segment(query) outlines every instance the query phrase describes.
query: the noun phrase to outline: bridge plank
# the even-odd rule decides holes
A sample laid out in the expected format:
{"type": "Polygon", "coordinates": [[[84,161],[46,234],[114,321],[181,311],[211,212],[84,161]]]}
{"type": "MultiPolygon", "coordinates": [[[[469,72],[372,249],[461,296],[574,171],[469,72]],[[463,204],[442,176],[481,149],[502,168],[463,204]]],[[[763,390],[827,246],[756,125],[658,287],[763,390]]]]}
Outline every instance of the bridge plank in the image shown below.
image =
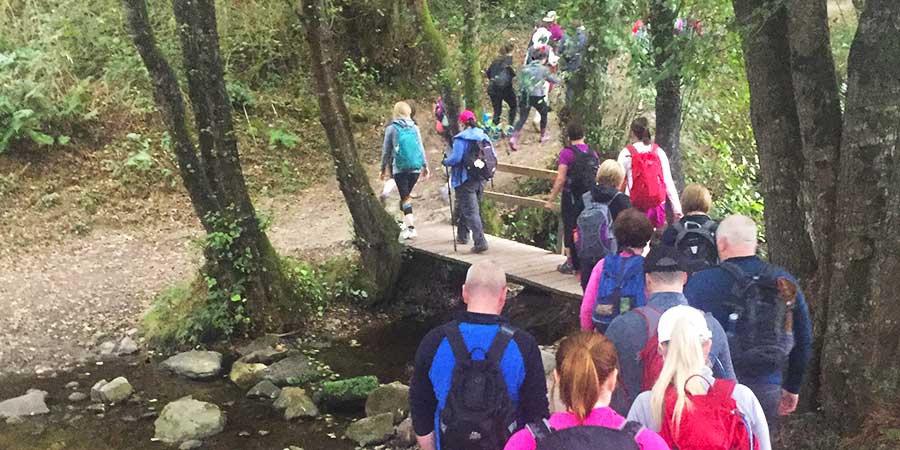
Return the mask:
{"type": "Polygon", "coordinates": [[[552,170],[542,169],[503,163],[497,163],[497,172],[508,173],[527,176],[535,178],[544,179],[554,181],[557,175],[557,172],[552,170]]]}
{"type": "Polygon", "coordinates": [[[493,260],[506,270],[509,279],[514,282],[572,299],[581,298],[582,294],[580,284],[575,276],[562,274],[556,271],[556,267],[565,261],[565,257],[539,248],[492,236],[487,236],[489,249],[485,254],[471,254],[471,245],[458,245],[458,250],[454,253],[450,225],[446,223],[432,223],[417,225],[418,238],[407,242],[410,248],[451,262],[468,265],[481,260],[493,260]]]}

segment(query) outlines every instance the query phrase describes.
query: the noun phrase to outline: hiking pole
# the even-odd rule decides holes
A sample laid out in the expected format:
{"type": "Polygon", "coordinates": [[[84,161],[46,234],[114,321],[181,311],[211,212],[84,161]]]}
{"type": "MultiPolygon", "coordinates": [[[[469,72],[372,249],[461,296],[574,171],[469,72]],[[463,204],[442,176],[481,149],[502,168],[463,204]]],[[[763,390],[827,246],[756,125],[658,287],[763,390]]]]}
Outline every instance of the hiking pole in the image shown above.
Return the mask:
{"type": "MultiPolygon", "coordinates": [[[[454,218],[453,207],[452,188],[449,167],[445,166],[445,173],[447,177],[448,197],[449,204],[451,217],[450,218],[451,229],[453,248],[454,253],[457,252],[456,231],[454,228],[454,218]]],[[[446,154],[444,154],[444,159],[446,159],[446,154]]]]}

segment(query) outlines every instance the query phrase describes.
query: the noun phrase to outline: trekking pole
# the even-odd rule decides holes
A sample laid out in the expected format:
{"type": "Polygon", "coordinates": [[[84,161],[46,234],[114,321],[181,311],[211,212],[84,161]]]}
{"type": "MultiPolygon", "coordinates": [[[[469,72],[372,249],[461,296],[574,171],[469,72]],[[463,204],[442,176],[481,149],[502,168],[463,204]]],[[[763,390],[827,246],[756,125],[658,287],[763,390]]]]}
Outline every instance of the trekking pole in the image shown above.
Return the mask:
{"type": "MultiPolygon", "coordinates": [[[[454,228],[454,218],[453,207],[452,188],[449,167],[445,166],[445,173],[447,177],[448,197],[451,217],[450,218],[451,229],[453,248],[454,253],[458,252],[457,251],[456,232],[454,228]]],[[[443,158],[446,159],[446,153],[443,158]]]]}

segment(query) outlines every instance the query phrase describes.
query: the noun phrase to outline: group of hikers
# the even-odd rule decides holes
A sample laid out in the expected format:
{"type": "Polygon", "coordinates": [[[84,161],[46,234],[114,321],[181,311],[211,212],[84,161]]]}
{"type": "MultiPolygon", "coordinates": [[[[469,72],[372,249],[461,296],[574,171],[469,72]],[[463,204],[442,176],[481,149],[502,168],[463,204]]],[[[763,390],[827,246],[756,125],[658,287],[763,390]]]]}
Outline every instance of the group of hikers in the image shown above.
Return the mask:
{"type": "MultiPolygon", "coordinates": [[[[590,449],[769,450],[780,416],[791,414],[797,407],[803,375],[811,353],[812,326],[805,298],[794,276],[757,257],[757,225],[748,216],[732,215],[718,223],[709,216],[713,197],[703,185],[689,184],[678,194],[665,151],[653,142],[648,120],[640,116],[629,125],[629,144],[613,159],[603,160],[585,141],[585,131],[575,122],[566,129],[567,144],[559,153],[557,174],[546,207],[551,208],[559,195],[567,260],[556,269],[580,277],[583,293],[578,320],[581,329],[559,342],[552,379],[546,377],[540,349],[532,335],[511,325],[500,315],[507,300],[506,275],[496,263],[481,260],[470,267],[461,293],[467,309],[458,319],[430,331],[417,350],[410,390],[410,407],[414,430],[422,450],[513,450],[590,449]],[[550,403],[563,404],[551,415],[550,403]]],[[[515,95],[510,47],[487,71],[494,112],[493,125],[480,123],[470,109],[459,114],[460,132],[450,140],[450,152],[442,160],[457,201],[451,204],[457,244],[472,243],[475,254],[488,250],[478,207],[484,188],[497,169],[497,153],[487,128],[498,125],[503,102],[510,106],[510,146],[513,151],[532,106],[540,113],[542,139],[546,140],[546,91],[559,80],[550,66],[557,49],[565,53],[565,38],[550,12],[535,31],[524,70],[541,84],[528,84],[515,95]]],[[[382,165],[386,186],[383,198],[394,188],[399,189],[404,220],[402,239],[416,238],[410,193],[418,179],[431,173],[410,105],[400,101],[394,108],[394,119],[385,132],[382,165]]]]}
{"type": "Polygon", "coordinates": [[[467,309],[457,319],[432,330],[423,339],[416,353],[410,391],[410,410],[418,444],[422,450],[622,450],[770,450],[779,417],[791,414],[798,407],[798,395],[811,347],[811,321],[804,296],[791,274],[756,257],[757,225],[747,216],[731,215],[718,224],[714,241],[722,263],[695,270],[694,262],[672,244],[672,226],[662,233],[665,238],[653,238],[656,228],[646,213],[632,207],[619,211],[612,230],[621,248],[596,264],[586,288],[579,314],[580,330],[559,341],[551,380],[546,378],[540,349],[530,334],[511,325],[501,314],[507,301],[506,275],[496,263],[484,260],[470,266],[461,293],[467,309]],[[562,405],[551,415],[550,405],[558,401],[562,405]]]}

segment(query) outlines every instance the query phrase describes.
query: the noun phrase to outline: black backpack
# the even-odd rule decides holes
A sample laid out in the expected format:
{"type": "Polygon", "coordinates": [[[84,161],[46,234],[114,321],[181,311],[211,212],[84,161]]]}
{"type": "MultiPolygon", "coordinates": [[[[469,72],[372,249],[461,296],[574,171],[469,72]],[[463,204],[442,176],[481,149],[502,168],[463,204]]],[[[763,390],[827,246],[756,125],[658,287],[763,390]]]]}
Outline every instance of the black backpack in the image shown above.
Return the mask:
{"type": "Polygon", "coordinates": [[[572,193],[574,199],[577,199],[576,203],[580,201],[584,193],[589,191],[596,183],[596,176],[599,166],[599,160],[591,149],[585,152],[573,147],[567,147],[575,153],[575,157],[568,169],[566,177],[566,187],[568,191],[572,193]]]}
{"type": "Polygon", "coordinates": [[[683,257],[683,262],[688,272],[696,272],[707,267],[717,265],[719,261],[715,233],[718,224],[712,220],[708,220],[702,225],[696,222],[688,220],[683,223],[675,222],[671,225],[676,232],[675,247],[683,257]]]}
{"type": "Polygon", "coordinates": [[[440,444],[442,450],[501,450],[517,426],[516,421],[516,412],[509,395],[500,362],[506,349],[513,337],[515,330],[506,325],[501,325],[488,350],[479,348],[473,349],[471,353],[483,352],[485,356],[483,360],[474,360],[469,352],[459,329],[459,322],[452,322],[446,326],[446,335],[455,359],[455,367],[453,371],[451,386],[447,396],[445,406],[440,413],[440,444]]]}
{"type": "Polygon", "coordinates": [[[534,437],[536,442],[536,450],[639,450],[640,447],[635,440],[636,436],[644,427],[639,423],[630,421],[626,422],[618,429],[596,426],[577,426],[555,431],[546,419],[539,423],[528,424],[527,427],[534,437]]]}
{"type": "Polygon", "coordinates": [[[736,280],[732,288],[733,301],[726,302],[725,306],[730,312],[725,327],[735,371],[739,378],[748,377],[760,377],[780,372],[784,369],[794,344],[793,331],[793,308],[796,302],[796,286],[785,278],[776,277],[773,266],[766,264],[758,274],[749,274],[733,263],[727,261],[720,264],[721,268],[736,280]],[[794,287],[791,294],[780,293],[780,286],[786,283],[794,287]]]}
{"type": "Polygon", "coordinates": [[[469,141],[467,149],[463,159],[463,165],[469,177],[485,181],[490,180],[494,177],[497,167],[498,162],[492,145],[489,140],[483,140],[481,141],[469,141]]]}
{"type": "Polygon", "coordinates": [[[508,56],[494,61],[488,69],[487,73],[490,81],[489,88],[492,92],[500,92],[512,87],[513,79],[513,75],[511,67],[510,68],[512,60],[508,56]]]}

